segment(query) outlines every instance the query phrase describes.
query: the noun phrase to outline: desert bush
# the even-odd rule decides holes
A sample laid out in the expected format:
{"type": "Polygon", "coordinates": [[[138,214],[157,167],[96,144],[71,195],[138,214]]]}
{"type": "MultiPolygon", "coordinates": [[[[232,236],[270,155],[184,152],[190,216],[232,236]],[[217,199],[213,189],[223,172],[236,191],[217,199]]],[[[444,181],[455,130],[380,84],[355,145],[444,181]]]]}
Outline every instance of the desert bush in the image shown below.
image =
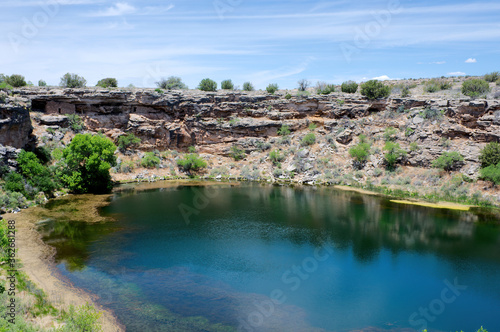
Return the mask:
{"type": "Polygon", "coordinates": [[[117,87],[118,87],[118,82],[116,78],[106,78],[99,80],[96,86],[104,88],[117,87]]]}
{"type": "Polygon", "coordinates": [[[221,89],[228,90],[234,90],[234,85],[230,79],[226,80],[223,80],[221,83],[221,89]]]}
{"type": "Polygon", "coordinates": [[[368,141],[365,135],[360,135],[358,144],[350,148],[349,151],[350,156],[354,159],[355,165],[355,166],[360,167],[367,161],[370,154],[371,145],[368,141]]]}
{"type": "Polygon", "coordinates": [[[500,163],[500,144],[496,142],[492,142],[488,144],[481,150],[479,160],[481,163],[481,167],[484,168],[492,165],[496,165],[500,163]]]}
{"type": "Polygon", "coordinates": [[[245,151],[237,146],[238,145],[234,145],[230,148],[230,152],[229,155],[236,161],[244,159],[246,155],[245,151]]]}
{"type": "Polygon", "coordinates": [[[441,111],[434,108],[428,107],[422,111],[421,115],[424,119],[433,120],[437,120],[443,117],[444,111],[441,111]]]}
{"type": "Polygon", "coordinates": [[[76,74],[66,73],[61,79],[60,84],[58,84],[62,87],[71,88],[81,88],[86,86],[86,80],[82,77],[76,74]]]}
{"type": "MultiPolygon", "coordinates": [[[[54,181],[54,177],[49,168],[42,164],[38,158],[35,153],[22,150],[17,159],[19,169],[21,173],[24,177],[29,185],[45,193],[51,194],[58,187],[54,181]]],[[[29,193],[23,190],[24,193],[31,197],[34,196],[29,193]]],[[[32,193],[36,195],[36,192],[32,193]]]]}
{"type": "Polygon", "coordinates": [[[302,79],[297,82],[298,86],[298,90],[301,91],[306,91],[309,86],[310,86],[310,82],[309,81],[305,79],[302,79]]]}
{"type": "Polygon", "coordinates": [[[406,86],[401,89],[401,97],[405,98],[410,96],[411,94],[409,87],[406,86]]]}
{"type": "Polygon", "coordinates": [[[390,94],[390,90],[391,90],[389,86],[384,85],[384,83],[377,80],[370,80],[360,85],[362,86],[361,87],[361,94],[369,99],[387,98],[390,94]]]}
{"type": "Polygon", "coordinates": [[[39,80],[38,82],[38,86],[40,87],[44,87],[48,85],[47,84],[44,80],[39,80]]]}
{"type": "Polygon", "coordinates": [[[141,139],[137,137],[132,133],[128,133],[128,134],[120,136],[117,141],[118,145],[118,149],[123,152],[127,150],[129,147],[136,146],[141,143],[141,139]]]}
{"type": "Polygon", "coordinates": [[[500,86],[500,80],[499,78],[496,82],[496,86],[500,86]]]}
{"type": "Polygon", "coordinates": [[[480,175],[481,179],[488,181],[490,181],[497,185],[500,184],[500,163],[496,164],[498,165],[491,165],[480,169],[480,175]]]}
{"type": "Polygon", "coordinates": [[[397,131],[395,128],[391,127],[387,127],[384,132],[383,137],[384,137],[384,141],[393,141],[396,139],[397,131]]]}
{"type": "Polygon", "coordinates": [[[401,148],[399,144],[391,141],[387,141],[384,147],[384,150],[388,152],[384,155],[384,159],[389,169],[393,169],[397,162],[399,158],[405,156],[407,152],[402,149],[401,148]]]}
{"type": "Polygon", "coordinates": [[[205,78],[199,83],[198,88],[199,90],[204,91],[212,91],[212,92],[217,90],[217,83],[214,81],[208,78],[205,78]]]}
{"type": "Polygon", "coordinates": [[[289,93],[287,93],[284,98],[287,99],[287,100],[292,98],[292,95],[289,93]]]}
{"type": "Polygon", "coordinates": [[[169,90],[188,89],[187,85],[183,83],[181,77],[171,76],[166,79],[164,78],[160,79],[160,81],[156,82],[157,87],[162,89],[169,90]]]}
{"type": "Polygon", "coordinates": [[[192,171],[197,171],[207,166],[207,162],[197,154],[195,153],[191,153],[184,156],[184,157],[177,160],[177,165],[183,169],[185,171],[189,173],[192,171]]]}
{"type": "Polygon", "coordinates": [[[284,160],[285,160],[286,156],[278,150],[276,149],[272,149],[274,150],[270,151],[269,156],[270,159],[275,165],[284,160]]]}
{"type": "Polygon", "coordinates": [[[278,84],[274,83],[269,84],[266,88],[266,91],[271,94],[274,94],[278,89],[278,84]]]}
{"type": "Polygon", "coordinates": [[[72,114],[68,115],[69,126],[73,132],[78,133],[84,130],[84,123],[82,118],[79,115],[75,114],[72,114]]]}
{"type": "Polygon", "coordinates": [[[223,167],[219,167],[213,168],[210,172],[210,176],[214,177],[221,176],[226,177],[230,175],[229,169],[227,167],[221,166],[223,167]]]}
{"type": "Polygon", "coordinates": [[[254,91],[254,87],[251,82],[244,82],[243,85],[243,90],[246,91],[254,91]]]}
{"type": "Polygon", "coordinates": [[[410,144],[410,151],[415,152],[419,150],[421,148],[419,147],[417,142],[413,142],[411,143],[410,144]]]}
{"type": "Polygon", "coordinates": [[[133,171],[135,167],[135,163],[132,161],[122,161],[119,165],[118,170],[119,172],[124,173],[129,173],[133,171]]]}
{"type": "Polygon", "coordinates": [[[316,142],[316,138],[314,133],[312,132],[311,132],[307,134],[302,138],[301,143],[302,146],[307,146],[312,145],[316,142]]]}
{"type": "Polygon", "coordinates": [[[424,84],[424,91],[431,93],[433,92],[437,92],[437,91],[450,89],[453,85],[449,82],[442,80],[431,79],[424,84]]]}
{"type": "Polygon", "coordinates": [[[154,91],[160,94],[163,94],[165,92],[160,88],[156,88],[154,91]]]}
{"type": "Polygon", "coordinates": [[[335,87],[333,84],[329,84],[324,82],[318,82],[316,88],[317,95],[318,94],[325,94],[325,95],[335,92],[335,87]]]}
{"type": "Polygon", "coordinates": [[[358,84],[356,82],[352,81],[346,81],[341,84],[341,91],[345,93],[354,93],[356,92],[358,88],[358,84]]]}
{"type": "Polygon", "coordinates": [[[16,74],[13,74],[13,75],[5,77],[5,83],[13,87],[22,87],[27,85],[26,81],[24,76],[16,74]]]}
{"type": "Polygon", "coordinates": [[[488,82],[494,82],[500,79],[500,72],[496,71],[494,72],[490,72],[492,73],[486,74],[484,76],[484,80],[488,82]]]}
{"type": "Polygon", "coordinates": [[[482,79],[470,79],[463,82],[462,87],[462,93],[467,96],[472,97],[477,97],[484,94],[488,93],[490,90],[488,82],[482,79]]]}
{"type": "Polygon", "coordinates": [[[463,156],[459,153],[455,151],[451,152],[445,152],[439,157],[431,163],[432,167],[443,169],[447,171],[450,171],[457,167],[459,163],[463,161],[464,160],[463,156]]]}
{"type": "Polygon", "coordinates": [[[142,158],[141,157],[140,165],[145,168],[155,168],[159,166],[160,162],[160,158],[155,155],[154,152],[146,152],[142,158]]]}
{"type": "Polygon", "coordinates": [[[264,142],[259,140],[257,141],[256,141],[254,145],[260,150],[263,151],[265,151],[271,148],[272,147],[271,143],[267,142],[264,142]]]}

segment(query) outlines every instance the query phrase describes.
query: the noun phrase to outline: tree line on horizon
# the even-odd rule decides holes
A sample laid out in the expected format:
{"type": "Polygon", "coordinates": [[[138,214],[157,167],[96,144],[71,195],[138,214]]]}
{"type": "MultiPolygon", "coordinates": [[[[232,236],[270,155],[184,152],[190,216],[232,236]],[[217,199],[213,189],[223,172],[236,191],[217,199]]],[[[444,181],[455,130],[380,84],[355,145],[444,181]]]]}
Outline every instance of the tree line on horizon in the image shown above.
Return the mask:
{"type": "MultiPolygon", "coordinates": [[[[340,86],[340,91],[346,93],[356,93],[360,85],[360,93],[370,99],[387,98],[391,92],[391,87],[376,79],[373,79],[359,84],[351,80],[343,82],[340,86]]],[[[496,71],[482,76],[482,78],[470,78],[465,81],[462,86],[462,93],[467,96],[476,97],[486,94],[490,91],[489,82],[496,82],[496,85],[500,86],[500,72],[496,71]]],[[[27,82],[24,76],[17,74],[7,76],[0,73],[0,90],[11,89],[15,87],[33,86],[32,82],[27,82]]],[[[163,93],[163,90],[183,90],[188,88],[181,78],[176,76],[160,79],[156,84],[158,93],[163,93]]],[[[67,88],[82,88],[87,86],[87,82],[85,78],[73,73],[67,73],[61,77],[59,86],[67,88]]],[[[424,82],[424,91],[430,93],[451,88],[451,84],[443,80],[434,79],[424,82]]],[[[218,86],[217,82],[209,78],[203,78],[196,88],[202,91],[213,92],[217,91],[218,86]]],[[[315,89],[317,94],[329,94],[336,91],[335,85],[324,82],[318,82],[315,89]]],[[[109,88],[118,88],[118,83],[117,78],[102,78],[97,82],[96,87],[109,88]]],[[[305,79],[302,79],[297,82],[297,88],[300,95],[308,95],[308,90],[311,86],[311,82],[305,79]]],[[[226,79],[221,82],[221,90],[239,90],[239,87],[234,84],[231,79],[226,79]]],[[[402,97],[406,97],[410,95],[409,89],[416,86],[416,84],[399,86],[402,97]]],[[[271,83],[266,88],[267,93],[274,94],[279,88],[278,83],[271,83]]],[[[256,89],[251,82],[243,82],[242,91],[253,91],[256,89]]],[[[43,87],[48,85],[44,80],[39,80],[38,86],[43,87]]],[[[292,95],[286,95],[287,100],[292,95]]]]}

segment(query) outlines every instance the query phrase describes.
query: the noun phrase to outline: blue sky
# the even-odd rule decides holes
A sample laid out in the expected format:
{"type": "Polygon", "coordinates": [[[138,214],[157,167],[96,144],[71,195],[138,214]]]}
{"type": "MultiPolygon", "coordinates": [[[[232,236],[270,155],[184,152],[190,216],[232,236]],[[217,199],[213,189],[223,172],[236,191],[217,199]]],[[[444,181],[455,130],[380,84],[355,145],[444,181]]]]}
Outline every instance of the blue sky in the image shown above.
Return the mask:
{"type": "Polygon", "coordinates": [[[68,71],[85,77],[91,86],[103,77],[117,77],[121,86],[133,85],[152,87],[160,77],[180,76],[190,88],[195,88],[201,79],[208,77],[218,81],[229,79],[241,87],[244,81],[252,81],[257,88],[264,88],[270,83],[278,83],[281,88],[295,88],[299,79],[339,83],[350,79],[358,81],[374,78],[415,78],[448,75],[480,75],[500,69],[500,2],[449,1],[363,0],[308,1],[300,0],[166,0],[162,1],[144,0],[0,0],[0,7],[0,74],[20,73],[36,84],[40,78],[56,86],[61,76],[68,71]]]}

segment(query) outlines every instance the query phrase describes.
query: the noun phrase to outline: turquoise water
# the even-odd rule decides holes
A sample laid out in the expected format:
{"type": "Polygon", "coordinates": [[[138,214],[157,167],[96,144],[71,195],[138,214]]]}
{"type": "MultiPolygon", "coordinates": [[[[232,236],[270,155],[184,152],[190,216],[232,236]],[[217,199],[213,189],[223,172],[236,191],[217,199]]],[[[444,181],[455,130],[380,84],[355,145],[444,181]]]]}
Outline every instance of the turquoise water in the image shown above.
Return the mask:
{"type": "Polygon", "coordinates": [[[129,331],[416,331],[425,328],[431,331],[476,331],[481,325],[491,331],[500,331],[500,230],[486,215],[390,203],[387,199],[324,188],[294,188],[246,184],[239,186],[226,185],[206,187],[181,186],[170,188],[117,193],[102,213],[116,218],[116,222],[91,225],[59,222],[45,226],[45,240],[59,250],[56,257],[60,271],[75,284],[100,296],[100,303],[112,310],[129,331]]]}

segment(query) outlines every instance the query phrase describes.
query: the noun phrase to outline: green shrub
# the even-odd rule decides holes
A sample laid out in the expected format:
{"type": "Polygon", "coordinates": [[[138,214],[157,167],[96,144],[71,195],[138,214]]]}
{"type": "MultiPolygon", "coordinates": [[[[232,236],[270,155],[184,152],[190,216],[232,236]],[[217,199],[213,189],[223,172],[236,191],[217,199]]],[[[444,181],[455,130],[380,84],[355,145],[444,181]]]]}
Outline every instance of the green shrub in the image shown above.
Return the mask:
{"type": "Polygon", "coordinates": [[[496,86],[500,86],[500,80],[499,78],[496,82],[496,86]]]}
{"type": "MultiPolygon", "coordinates": [[[[33,187],[50,195],[58,187],[54,181],[54,177],[49,168],[41,164],[35,153],[22,150],[17,159],[18,165],[22,175],[26,178],[27,182],[33,187]]],[[[33,193],[25,192],[28,196],[33,196],[36,192],[33,193]]]]}
{"type": "Polygon", "coordinates": [[[67,73],[61,78],[60,85],[61,87],[72,88],[81,88],[86,86],[86,80],[82,77],[76,74],[67,73]]]}
{"type": "Polygon", "coordinates": [[[444,111],[440,111],[436,109],[429,107],[428,107],[424,109],[424,110],[421,114],[424,119],[433,120],[437,120],[443,117],[444,111]]]}
{"type": "Polygon", "coordinates": [[[496,142],[492,142],[488,144],[481,150],[479,160],[481,163],[481,167],[484,168],[492,165],[496,165],[500,163],[500,144],[496,142]]]}
{"type": "Polygon", "coordinates": [[[177,90],[188,89],[187,85],[183,83],[181,77],[171,76],[166,79],[162,78],[160,81],[156,82],[157,87],[162,89],[169,90],[177,90]]]}
{"type": "Polygon", "coordinates": [[[160,158],[156,156],[155,156],[154,152],[146,152],[142,158],[141,159],[140,163],[142,167],[147,168],[156,168],[160,163],[160,158]]]}
{"type": "Polygon", "coordinates": [[[129,147],[136,146],[141,143],[141,139],[137,137],[132,133],[128,133],[128,134],[120,136],[117,141],[118,145],[118,149],[123,152],[129,148],[129,147]]]}
{"type": "Polygon", "coordinates": [[[277,130],[278,135],[283,136],[289,135],[291,133],[288,125],[284,125],[284,123],[278,131],[277,130]]]}
{"type": "Polygon", "coordinates": [[[77,134],[63,151],[63,156],[67,165],[63,175],[63,180],[68,186],[70,190],[76,193],[105,193],[110,191],[112,187],[111,177],[109,172],[110,168],[116,166],[116,158],[114,154],[116,147],[111,140],[101,135],[81,134],[77,134]]]}
{"type": "Polygon", "coordinates": [[[484,75],[484,80],[488,82],[494,82],[500,79],[500,72],[496,71],[497,72],[494,72],[487,74],[484,75]]]}
{"type": "Polygon", "coordinates": [[[14,88],[11,85],[7,84],[8,83],[4,81],[0,83],[0,90],[11,90],[14,88]]]}
{"type": "Polygon", "coordinates": [[[22,87],[27,85],[26,81],[24,76],[16,74],[14,74],[10,76],[6,76],[5,80],[6,81],[4,82],[13,87],[22,87]]]}
{"type": "Polygon", "coordinates": [[[234,144],[230,149],[230,156],[236,161],[240,160],[245,158],[246,154],[244,150],[243,150],[234,144]]]}
{"type": "Polygon", "coordinates": [[[500,163],[496,164],[498,165],[491,165],[480,169],[480,175],[483,180],[490,181],[497,185],[500,184],[500,163]]]}
{"type": "Polygon", "coordinates": [[[388,152],[384,155],[384,159],[389,169],[393,169],[397,162],[399,158],[405,156],[407,152],[402,149],[401,148],[399,144],[391,141],[387,141],[384,147],[384,150],[388,152]]]}
{"type": "Polygon", "coordinates": [[[358,84],[356,82],[352,81],[345,81],[347,82],[343,82],[341,86],[341,91],[345,93],[354,93],[356,92],[358,88],[358,84]]]}
{"type": "Polygon", "coordinates": [[[350,156],[354,159],[355,163],[355,165],[359,167],[361,166],[367,161],[370,154],[371,145],[367,140],[365,135],[360,135],[359,138],[359,143],[356,145],[350,148],[349,151],[350,156]]]}
{"type": "Polygon", "coordinates": [[[411,95],[411,93],[409,87],[406,86],[401,89],[401,97],[404,98],[405,98],[411,95]]]}
{"type": "Polygon", "coordinates": [[[307,146],[312,145],[316,142],[316,138],[314,133],[312,132],[311,132],[307,134],[302,138],[301,143],[302,146],[307,146]]]}
{"type": "Polygon", "coordinates": [[[195,153],[191,153],[184,156],[184,157],[177,160],[177,164],[185,171],[189,173],[192,171],[197,171],[207,166],[207,162],[197,154],[195,153]]]}
{"type": "Polygon", "coordinates": [[[417,142],[413,142],[411,143],[410,144],[410,151],[415,152],[419,150],[421,148],[419,147],[417,142]]]}
{"type": "Polygon", "coordinates": [[[68,115],[69,126],[73,132],[78,133],[84,130],[84,123],[82,118],[79,115],[75,114],[72,114],[68,115]]]}
{"type": "Polygon", "coordinates": [[[124,173],[129,173],[133,171],[135,167],[135,165],[133,161],[122,161],[119,165],[118,170],[119,172],[124,173]]]}
{"type": "Polygon", "coordinates": [[[324,82],[318,82],[317,85],[316,90],[317,94],[325,94],[325,95],[335,92],[335,86],[332,84],[328,84],[324,82]]]}
{"type": "Polygon", "coordinates": [[[297,82],[298,84],[298,90],[301,91],[306,91],[309,86],[310,86],[310,82],[309,81],[305,79],[302,79],[297,82]]]}
{"type": "Polygon", "coordinates": [[[99,323],[99,319],[102,314],[96,310],[93,306],[87,303],[86,305],[83,305],[76,308],[72,305],[70,306],[69,311],[65,316],[65,325],[57,332],[98,332],[103,331],[99,323]]]}
{"type": "Polygon", "coordinates": [[[244,83],[243,84],[243,90],[246,91],[254,91],[254,87],[251,82],[246,82],[244,83]]]}
{"type": "Polygon", "coordinates": [[[452,84],[446,81],[442,80],[431,79],[424,84],[424,91],[431,93],[433,92],[437,92],[437,91],[450,89],[452,86],[452,84]]]}
{"type": "Polygon", "coordinates": [[[208,78],[204,78],[199,84],[198,89],[202,91],[211,91],[213,92],[217,90],[217,83],[214,81],[208,78]]]}
{"type": "Polygon", "coordinates": [[[163,94],[165,92],[160,88],[156,88],[155,91],[156,92],[160,94],[163,94]]]}
{"type": "Polygon", "coordinates": [[[317,127],[317,125],[315,123],[311,122],[308,127],[308,128],[310,131],[314,131],[317,127]]]}
{"type": "Polygon", "coordinates": [[[226,80],[223,80],[221,83],[221,89],[226,90],[234,90],[234,85],[230,79],[226,80]]]}
{"type": "Polygon", "coordinates": [[[292,97],[292,95],[291,94],[287,93],[284,98],[287,99],[291,99],[292,97]]]}
{"type": "Polygon", "coordinates": [[[18,192],[24,193],[25,191],[25,181],[22,175],[18,173],[14,172],[9,172],[4,178],[5,183],[4,184],[3,188],[5,191],[18,192]]]}
{"type": "Polygon", "coordinates": [[[44,87],[48,85],[47,84],[44,80],[39,80],[38,82],[38,86],[40,87],[44,87]]]}
{"type": "Polygon", "coordinates": [[[118,87],[118,82],[116,78],[106,78],[99,80],[96,86],[104,88],[117,87],[118,87]]]}
{"type": "Polygon", "coordinates": [[[285,160],[286,156],[276,149],[272,149],[274,150],[270,151],[269,156],[270,159],[275,165],[284,160],[285,160]]]}
{"type": "Polygon", "coordinates": [[[451,152],[443,152],[443,154],[431,163],[432,167],[443,169],[447,171],[449,171],[457,167],[458,163],[462,162],[464,160],[463,156],[459,153],[455,151],[451,152]]]}
{"type": "Polygon", "coordinates": [[[271,94],[274,94],[278,89],[278,84],[274,83],[271,83],[273,84],[269,84],[266,88],[266,91],[271,94]]]}
{"type": "Polygon", "coordinates": [[[488,93],[490,90],[488,82],[482,79],[469,79],[464,82],[462,86],[462,93],[467,96],[472,97],[477,97],[484,94],[488,93]]]}
{"type": "Polygon", "coordinates": [[[392,141],[396,139],[397,131],[395,128],[391,127],[387,127],[384,132],[383,137],[384,137],[384,141],[392,141]]]}
{"type": "Polygon", "coordinates": [[[369,99],[387,98],[390,94],[390,90],[391,90],[389,86],[384,85],[384,83],[377,80],[370,80],[360,85],[362,86],[361,87],[361,94],[369,99]]]}

